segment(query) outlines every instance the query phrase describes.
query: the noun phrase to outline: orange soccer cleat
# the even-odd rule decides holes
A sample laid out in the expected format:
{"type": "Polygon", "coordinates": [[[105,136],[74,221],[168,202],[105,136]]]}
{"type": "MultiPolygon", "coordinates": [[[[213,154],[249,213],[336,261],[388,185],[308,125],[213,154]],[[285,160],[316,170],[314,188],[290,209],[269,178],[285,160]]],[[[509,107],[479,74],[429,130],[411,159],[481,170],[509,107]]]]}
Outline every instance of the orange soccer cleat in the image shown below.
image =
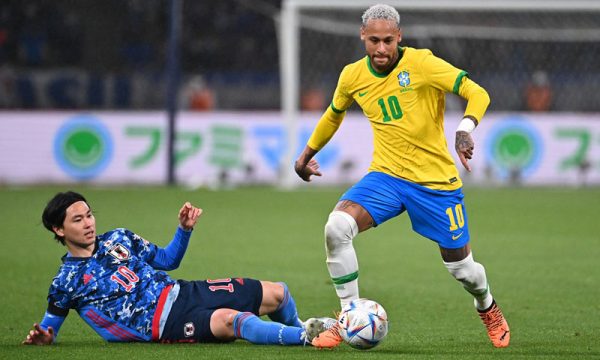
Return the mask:
{"type": "Polygon", "coordinates": [[[315,347],[320,349],[324,348],[331,349],[338,346],[343,340],[339,332],[339,324],[335,321],[326,323],[327,330],[323,331],[316,337],[312,340],[311,344],[315,347]]]}
{"type": "Polygon", "coordinates": [[[493,345],[498,348],[507,347],[510,341],[510,332],[508,324],[496,302],[494,300],[491,306],[486,312],[479,312],[479,315],[487,329],[488,335],[493,345]]]}

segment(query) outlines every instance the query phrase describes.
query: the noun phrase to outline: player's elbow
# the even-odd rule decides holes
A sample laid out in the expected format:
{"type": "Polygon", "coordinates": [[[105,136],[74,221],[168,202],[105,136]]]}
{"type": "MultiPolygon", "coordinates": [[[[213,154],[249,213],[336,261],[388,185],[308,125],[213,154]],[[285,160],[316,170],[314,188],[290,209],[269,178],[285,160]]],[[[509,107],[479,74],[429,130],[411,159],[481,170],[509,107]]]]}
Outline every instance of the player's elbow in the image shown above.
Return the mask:
{"type": "Polygon", "coordinates": [[[173,259],[173,260],[163,266],[163,269],[166,271],[170,271],[175,270],[180,266],[181,260],[179,260],[173,259]]]}
{"type": "Polygon", "coordinates": [[[480,89],[478,95],[479,96],[481,97],[481,103],[486,105],[485,106],[486,108],[490,105],[491,101],[489,94],[484,88],[480,87],[480,89]]]}
{"type": "Polygon", "coordinates": [[[151,265],[159,270],[170,271],[174,270],[178,268],[181,262],[181,259],[173,258],[162,258],[161,261],[155,262],[151,265]]]}
{"type": "Polygon", "coordinates": [[[468,101],[473,101],[480,106],[484,108],[488,107],[491,101],[490,97],[487,91],[482,87],[476,84],[474,84],[468,97],[468,101]]]}
{"type": "Polygon", "coordinates": [[[480,107],[484,109],[488,107],[491,101],[490,97],[487,91],[481,86],[470,79],[466,79],[463,85],[460,90],[460,95],[470,103],[474,104],[478,107],[480,107]]]}

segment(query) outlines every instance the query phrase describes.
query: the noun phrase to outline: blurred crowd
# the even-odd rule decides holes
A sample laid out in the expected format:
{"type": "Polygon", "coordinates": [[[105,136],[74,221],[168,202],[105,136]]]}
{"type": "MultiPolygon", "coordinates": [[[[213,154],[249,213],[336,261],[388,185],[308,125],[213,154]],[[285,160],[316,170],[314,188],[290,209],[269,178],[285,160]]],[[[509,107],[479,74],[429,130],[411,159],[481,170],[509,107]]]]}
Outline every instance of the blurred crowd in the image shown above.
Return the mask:
{"type": "MultiPolygon", "coordinates": [[[[34,69],[75,66],[96,70],[127,71],[145,69],[160,71],[164,65],[164,55],[168,32],[169,0],[104,0],[100,2],[91,0],[27,0],[4,0],[0,5],[0,64],[34,69]]],[[[248,61],[255,57],[266,61],[252,63],[252,70],[268,70],[277,65],[277,51],[273,21],[266,15],[246,7],[241,1],[224,0],[211,2],[183,1],[182,46],[182,66],[185,71],[199,71],[218,70],[243,71],[248,69],[248,61]]],[[[278,9],[280,1],[260,1],[270,3],[272,12],[278,9]]]]}
{"type": "MultiPolygon", "coordinates": [[[[161,109],[165,103],[165,71],[169,26],[170,0],[5,0],[0,3],[0,109],[76,108],[123,109],[161,109]]],[[[235,0],[201,1],[182,0],[180,102],[181,107],[195,110],[280,109],[279,51],[276,17],[281,7],[281,0],[235,0]]],[[[460,40],[411,38],[410,31],[405,31],[405,45],[432,48],[436,53],[468,71],[493,94],[492,108],[497,110],[566,111],[600,111],[600,105],[590,93],[600,92],[600,64],[596,59],[600,49],[598,42],[574,43],[499,42],[480,40],[460,40]],[[474,46],[478,51],[456,51],[474,46]]],[[[355,50],[351,54],[334,52],[328,45],[331,39],[304,28],[301,47],[302,85],[300,103],[304,110],[320,110],[329,103],[332,90],[342,65],[360,56],[361,46],[358,36],[341,38],[335,41],[355,50]]],[[[422,23],[426,17],[409,14],[402,19],[408,24],[422,23]]],[[[360,12],[355,19],[358,34],[360,12]]]]}
{"type": "MultiPolygon", "coordinates": [[[[161,108],[163,104],[165,63],[168,38],[170,2],[166,0],[55,0],[6,0],[0,3],[0,95],[4,95],[0,107],[5,108],[75,107],[134,108],[161,108]],[[82,99],[74,87],[103,93],[87,95],[96,100],[82,99]]],[[[278,11],[280,1],[261,0],[264,11],[249,9],[244,2],[230,0],[209,2],[184,0],[182,12],[180,58],[181,74],[181,93],[190,97],[182,100],[184,106],[203,109],[216,108],[216,89],[211,89],[209,82],[217,88],[226,85],[235,86],[240,83],[278,85],[278,54],[274,21],[271,15],[278,11]]],[[[252,108],[252,102],[232,104],[226,100],[223,106],[252,108]]]]}

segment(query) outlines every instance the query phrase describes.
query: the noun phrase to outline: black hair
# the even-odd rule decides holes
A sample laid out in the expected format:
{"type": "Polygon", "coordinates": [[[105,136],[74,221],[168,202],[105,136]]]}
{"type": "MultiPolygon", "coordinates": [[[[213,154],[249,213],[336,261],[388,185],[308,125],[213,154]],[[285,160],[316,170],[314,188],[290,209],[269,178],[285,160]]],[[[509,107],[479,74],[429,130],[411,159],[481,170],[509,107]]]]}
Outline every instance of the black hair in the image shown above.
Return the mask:
{"type": "Polygon", "coordinates": [[[47,204],[42,215],[42,221],[46,229],[47,229],[53,233],[56,240],[65,246],[65,241],[63,236],[59,236],[53,229],[54,227],[58,228],[62,228],[65,220],[67,208],[74,203],[81,201],[85,202],[87,205],[87,201],[81,194],[71,191],[57,193],[47,204]]]}

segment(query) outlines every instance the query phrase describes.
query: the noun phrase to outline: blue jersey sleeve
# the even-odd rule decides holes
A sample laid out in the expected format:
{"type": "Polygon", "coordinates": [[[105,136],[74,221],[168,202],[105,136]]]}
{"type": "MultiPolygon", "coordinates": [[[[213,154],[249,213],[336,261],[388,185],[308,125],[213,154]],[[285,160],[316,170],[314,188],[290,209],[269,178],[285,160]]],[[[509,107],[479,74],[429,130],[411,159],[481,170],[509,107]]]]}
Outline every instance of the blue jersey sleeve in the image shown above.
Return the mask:
{"type": "Polygon", "coordinates": [[[149,264],[155,268],[161,270],[173,270],[178,268],[187,249],[192,231],[187,231],[179,227],[178,227],[172,240],[165,248],[157,248],[156,255],[149,264]]]}
{"type": "Polygon", "coordinates": [[[44,317],[40,323],[40,327],[44,329],[44,330],[48,330],[48,327],[52,327],[52,328],[54,332],[54,338],[55,340],[57,336],[61,326],[66,318],[66,315],[64,316],[57,315],[53,314],[48,311],[47,310],[44,316],[44,317]]]}
{"type": "Polygon", "coordinates": [[[65,320],[69,313],[69,309],[64,309],[55,305],[51,300],[48,304],[48,308],[45,312],[44,317],[40,323],[40,327],[46,331],[51,326],[54,331],[54,340],[58,336],[58,332],[62,324],[65,320]]]}

